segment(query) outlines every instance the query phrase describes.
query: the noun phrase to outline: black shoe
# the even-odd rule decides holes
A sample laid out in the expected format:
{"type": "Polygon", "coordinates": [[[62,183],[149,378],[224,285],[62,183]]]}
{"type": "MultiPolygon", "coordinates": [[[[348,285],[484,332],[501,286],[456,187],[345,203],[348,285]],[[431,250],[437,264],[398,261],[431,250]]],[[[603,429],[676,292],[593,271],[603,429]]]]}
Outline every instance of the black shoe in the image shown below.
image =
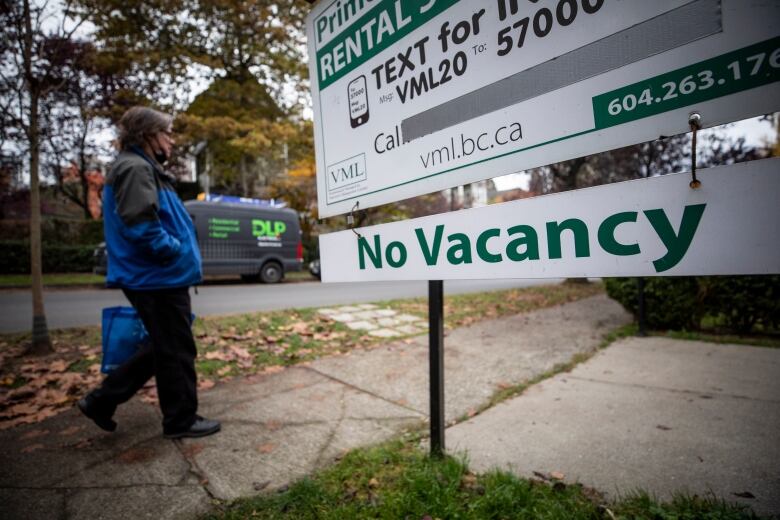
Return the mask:
{"type": "Polygon", "coordinates": [[[77,407],[84,415],[92,420],[97,426],[106,431],[113,432],[117,429],[117,423],[110,418],[112,417],[99,413],[96,409],[94,399],[89,395],[88,395],[77,402],[77,407]]]}
{"type": "Polygon", "coordinates": [[[197,415],[195,422],[187,429],[182,431],[169,433],[164,433],[164,438],[168,439],[191,438],[204,437],[219,432],[221,428],[221,425],[219,421],[206,419],[197,415]]]}

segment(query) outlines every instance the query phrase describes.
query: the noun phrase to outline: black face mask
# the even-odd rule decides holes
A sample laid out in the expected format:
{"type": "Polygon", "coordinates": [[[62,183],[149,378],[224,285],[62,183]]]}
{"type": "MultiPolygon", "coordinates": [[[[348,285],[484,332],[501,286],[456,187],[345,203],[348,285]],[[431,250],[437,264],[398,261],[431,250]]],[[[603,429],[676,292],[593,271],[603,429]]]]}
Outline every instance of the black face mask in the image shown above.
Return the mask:
{"type": "Polygon", "coordinates": [[[155,159],[160,165],[164,165],[167,161],[168,160],[168,156],[162,151],[154,153],[155,159]]]}

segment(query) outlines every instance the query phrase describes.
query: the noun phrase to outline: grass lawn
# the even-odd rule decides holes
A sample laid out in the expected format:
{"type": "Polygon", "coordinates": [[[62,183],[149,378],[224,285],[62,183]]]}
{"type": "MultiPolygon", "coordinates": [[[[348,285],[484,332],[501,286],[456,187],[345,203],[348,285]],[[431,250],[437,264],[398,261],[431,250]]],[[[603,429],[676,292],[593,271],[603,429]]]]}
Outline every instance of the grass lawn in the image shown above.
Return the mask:
{"type": "MultiPolygon", "coordinates": [[[[45,273],[43,277],[44,286],[67,286],[90,285],[103,285],[105,281],[105,276],[88,273],[45,273]]],[[[5,274],[0,276],[0,288],[21,287],[31,287],[31,276],[28,274],[5,274]]]]}
{"type": "Polygon", "coordinates": [[[758,518],[742,506],[731,505],[715,499],[681,495],[668,503],[661,503],[640,492],[610,503],[597,491],[578,485],[568,485],[552,476],[540,475],[538,479],[521,479],[505,472],[475,474],[469,471],[467,462],[453,457],[431,458],[421,450],[416,439],[408,438],[350,452],[340,461],[312,477],[303,479],[283,491],[230,502],[217,503],[215,511],[206,517],[211,520],[255,519],[328,519],[339,520],[372,518],[387,519],[468,519],[591,520],[632,519],[665,520],[702,519],[717,520],[758,518]]]}

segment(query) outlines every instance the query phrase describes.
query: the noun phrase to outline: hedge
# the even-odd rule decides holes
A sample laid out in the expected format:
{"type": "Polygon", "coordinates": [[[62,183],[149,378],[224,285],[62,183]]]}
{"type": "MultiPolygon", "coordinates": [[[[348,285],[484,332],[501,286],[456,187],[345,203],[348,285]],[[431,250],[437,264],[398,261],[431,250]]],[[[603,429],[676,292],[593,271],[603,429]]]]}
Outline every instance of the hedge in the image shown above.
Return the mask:
{"type": "MultiPolygon", "coordinates": [[[[46,244],[90,245],[99,243],[103,241],[103,220],[74,220],[55,218],[47,218],[42,220],[41,225],[42,242],[46,244]]],[[[0,220],[0,241],[29,241],[29,220],[0,220]]]]}
{"type": "MultiPolygon", "coordinates": [[[[766,330],[777,330],[780,326],[780,275],[758,276],[664,277],[645,278],[645,305],[647,326],[654,329],[698,330],[704,317],[709,317],[720,327],[743,334],[752,331],[758,324],[766,330]]],[[[636,278],[612,278],[604,280],[608,295],[620,303],[636,317],[638,292],[636,278]]]]}
{"type": "MultiPolygon", "coordinates": [[[[43,244],[42,254],[43,272],[92,272],[94,262],[93,257],[95,245],[77,245],[43,244]]],[[[0,274],[30,274],[30,247],[28,241],[0,241],[0,247],[3,252],[0,256],[0,274]]]]}

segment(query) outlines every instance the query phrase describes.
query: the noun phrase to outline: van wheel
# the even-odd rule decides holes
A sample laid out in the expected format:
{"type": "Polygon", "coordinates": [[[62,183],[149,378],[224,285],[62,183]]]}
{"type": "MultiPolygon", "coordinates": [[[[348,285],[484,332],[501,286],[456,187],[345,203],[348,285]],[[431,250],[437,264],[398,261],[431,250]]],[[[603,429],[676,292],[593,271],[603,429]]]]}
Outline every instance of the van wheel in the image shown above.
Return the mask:
{"type": "Polygon", "coordinates": [[[267,262],[262,268],[260,272],[260,277],[263,283],[278,283],[282,279],[283,273],[282,266],[275,262],[267,262]]]}

